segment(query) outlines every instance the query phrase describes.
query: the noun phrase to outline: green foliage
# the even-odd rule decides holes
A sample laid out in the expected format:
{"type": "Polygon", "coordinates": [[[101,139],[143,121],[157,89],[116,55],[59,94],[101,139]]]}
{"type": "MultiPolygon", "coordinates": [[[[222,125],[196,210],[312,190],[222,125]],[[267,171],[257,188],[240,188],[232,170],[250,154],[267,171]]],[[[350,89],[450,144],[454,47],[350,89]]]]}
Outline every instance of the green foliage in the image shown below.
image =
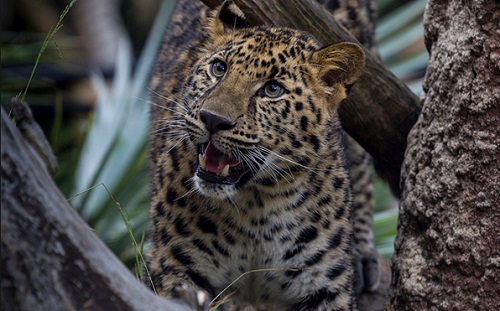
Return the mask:
{"type": "Polygon", "coordinates": [[[384,63],[394,74],[407,83],[411,90],[417,94],[421,92],[422,79],[428,62],[428,54],[425,48],[423,40],[423,28],[422,21],[426,0],[397,1],[391,0],[378,0],[381,15],[377,26],[376,37],[382,59],[384,63]]]}
{"type": "Polygon", "coordinates": [[[1,102],[5,107],[12,97],[18,96],[22,99],[28,101],[30,105],[45,102],[53,102],[58,95],[57,90],[54,90],[51,81],[39,79],[35,79],[35,72],[40,71],[39,65],[53,66],[57,67],[59,59],[62,59],[60,48],[66,52],[71,51],[72,55],[75,48],[75,42],[71,36],[58,34],[56,43],[56,35],[63,26],[62,22],[73,5],[75,4],[76,0],[72,0],[65,8],[55,26],[46,34],[26,34],[2,31],[1,59],[2,65],[2,70],[0,78],[1,102]],[[29,74],[25,74],[29,69],[29,74]]]}
{"type": "Polygon", "coordinates": [[[384,211],[378,212],[374,214],[373,225],[374,235],[375,239],[375,243],[377,250],[382,257],[389,258],[391,257],[394,251],[394,240],[397,232],[396,227],[397,229],[398,210],[395,208],[384,211]]]}
{"type": "Polygon", "coordinates": [[[36,59],[34,67],[29,78],[25,89],[21,96],[21,99],[24,100],[35,71],[37,67],[41,57],[47,46],[55,34],[62,26],[62,21],[76,1],[77,0],[72,0],[66,7],[60,16],[58,21],[56,25],[48,34],[46,39],[45,39],[36,59]]]}

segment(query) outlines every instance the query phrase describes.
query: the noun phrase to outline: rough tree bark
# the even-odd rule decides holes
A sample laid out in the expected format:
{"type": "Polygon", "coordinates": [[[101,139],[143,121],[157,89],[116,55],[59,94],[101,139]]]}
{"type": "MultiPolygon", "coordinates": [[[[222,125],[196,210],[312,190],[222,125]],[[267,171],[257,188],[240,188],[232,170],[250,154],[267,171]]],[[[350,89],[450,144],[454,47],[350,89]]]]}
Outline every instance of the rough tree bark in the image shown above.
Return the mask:
{"type": "Polygon", "coordinates": [[[30,111],[18,106],[16,118],[20,129],[27,137],[27,141],[13,124],[2,108],[1,113],[1,249],[1,310],[111,310],[157,310],[188,311],[194,309],[179,301],[162,299],[142,285],[119,260],[111,252],[72,208],[54,183],[43,160],[52,166],[50,149],[41,151],[45,155],[40,158],[40,140],[45,141],[32,120],[30,111]],[[33,147],[31,143],[36,136],[37,147],[33,147]]]}
{"type": "Polygon", "coordinates": [[[488,0],[436,1],[430,0],[427,5],[424,24],[426,45],[430,53],[430,62],[424,83],[423,111],[416,125],[410,133],[402,177],[403,188],[396,250],[393,260],[393,284],[394,292],[387,310],[500,310],[499,286],[500,272],[500,34],[500,6],[498,0],[488,0]]]}

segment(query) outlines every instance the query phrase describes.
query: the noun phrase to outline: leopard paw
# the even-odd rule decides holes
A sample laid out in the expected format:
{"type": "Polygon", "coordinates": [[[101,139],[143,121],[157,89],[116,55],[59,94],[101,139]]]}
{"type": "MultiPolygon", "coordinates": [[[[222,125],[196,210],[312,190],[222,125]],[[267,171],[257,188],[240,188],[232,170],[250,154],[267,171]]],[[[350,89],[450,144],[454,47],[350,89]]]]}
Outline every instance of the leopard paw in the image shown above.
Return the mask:
{"type": "Polygon", "coordinates": [[[172,291],[173,297],[178,298],[186,302],[196,310],[202,311],[209,310],[209,306],[210,302],[208,294],[204,291],[198,290],[185,284],[183,284],[175,287],[172,291]]]}

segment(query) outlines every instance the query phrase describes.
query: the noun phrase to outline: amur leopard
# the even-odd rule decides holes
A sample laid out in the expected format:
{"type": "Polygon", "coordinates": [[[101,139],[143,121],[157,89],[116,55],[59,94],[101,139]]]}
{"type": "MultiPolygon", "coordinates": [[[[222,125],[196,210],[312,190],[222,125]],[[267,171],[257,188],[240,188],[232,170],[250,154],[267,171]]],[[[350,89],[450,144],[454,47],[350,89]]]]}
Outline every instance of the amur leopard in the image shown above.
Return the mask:
{"type": "MultiPolygon", "coordinates": [[[[364,171],[369,160],[342,130],[336,108],[347,95],[347,90],[364,70],[364,52],[356,44],[342,43],[321,47],[310,35],[297,30],[267,26],[251,27],[240,9],[231,1],[226,1],[217,11],[209,12],[205,7],[183,0],[180,5],[199,12],[200,18],[187,22],[186,16],[178,16],[171,29],[173,36],[183,36],[182,29],[204,27],[195,35],[201,43],[182,54],[168,72],[163,72],[160,53],[153,80],[154,103],[151,113],[151,148],[152,196],[151,202],[152,236],[148,260],[149,282],[160,296],[174,297],[185,291],[203,291],[212,299],[229,298],[217,310],[356,310],[357,286],[372,290],[377,287],[379,278],[378,258],[374,249],[371,228],[371,204],[369,176],[364,171]],[[351,176],[355,190],[351,191],[351,176]]],[[[169,53],[169,47],[164,47],[162,53],[169,53]]]]}

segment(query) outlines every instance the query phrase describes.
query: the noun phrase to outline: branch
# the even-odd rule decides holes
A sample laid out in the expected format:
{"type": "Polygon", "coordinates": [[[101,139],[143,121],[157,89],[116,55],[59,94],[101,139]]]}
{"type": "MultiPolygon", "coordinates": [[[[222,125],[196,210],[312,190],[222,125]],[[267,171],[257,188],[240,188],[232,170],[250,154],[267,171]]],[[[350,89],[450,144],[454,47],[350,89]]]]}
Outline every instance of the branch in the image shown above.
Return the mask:
{"type": "Polygon", "coordinates": [[[52,180],[44,162],[32,146],[12,123],[2,108],[1,113],[1,165],[2,169],[1,206],[1,310],[175,310],[189,311],[194,309],[179,301],[162,299],[156,296],[139,282],[108,249],[71,207],[52,180]]]}
{"type": "MultiPolygon", "coordinates": [[[[408,132],[415,123],[421,110],[421,106],[419,100],[409,89],[381,64],[382,63],[365,48],[366,60],[366,71],[354,85],[347,99],[339,108],[339,113],[345,130],[373,156],[377,170],[389,183],[393,192],[399,196],[399,182],[400,170],[404,157],[408,132]]],[[[317,3],[311,0],[235,0],[236,4],[242,9],[250,23],[254,25],[271,24],[278,26],[296,28],[310,33],[324,45],[345,41],[359,43],[345,28],[335,22],[333,16],[317,3]]],[[[214,8],[221,4],[224,0],[202,0],[209,8],[214,8]]]]}

